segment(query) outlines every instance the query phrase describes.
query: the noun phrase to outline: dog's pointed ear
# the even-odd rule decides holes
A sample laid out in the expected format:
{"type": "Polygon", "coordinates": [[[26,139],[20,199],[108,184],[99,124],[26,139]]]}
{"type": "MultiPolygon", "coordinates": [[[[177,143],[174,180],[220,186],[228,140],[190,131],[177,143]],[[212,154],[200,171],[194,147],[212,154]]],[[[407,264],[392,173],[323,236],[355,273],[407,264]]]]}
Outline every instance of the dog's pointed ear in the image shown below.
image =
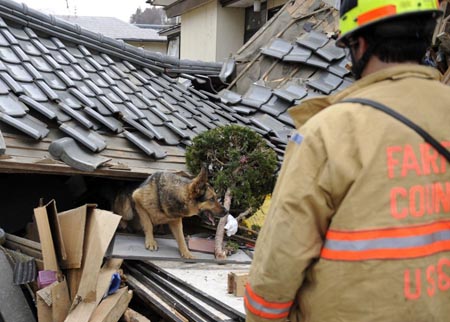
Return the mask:
{"type": "Polygon", "coordinates": [[[207,169],[204,165],[197,177],[195,177],[189,186],[189,189],[190,193],[194,198],[202,196],[206,191],[208,179],[208,174],[207,169]]]}

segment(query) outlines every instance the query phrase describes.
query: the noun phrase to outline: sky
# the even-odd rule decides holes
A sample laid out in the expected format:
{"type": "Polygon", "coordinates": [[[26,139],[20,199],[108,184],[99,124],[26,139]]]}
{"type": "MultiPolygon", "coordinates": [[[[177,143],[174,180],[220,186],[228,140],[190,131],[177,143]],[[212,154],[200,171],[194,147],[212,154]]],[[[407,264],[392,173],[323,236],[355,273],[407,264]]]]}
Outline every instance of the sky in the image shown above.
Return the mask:
{"type": "Polygon", "coordinates": [[[58,15],[96,16],[115,17],[128,23],[131,15],[136,12],[136,10],[139,6],[143,10],[150,7],[150,5],[146,3],[146,0],[13,0],[20,3],[25,3],[30,8],[38,10],[49,14],[58,15]]]}

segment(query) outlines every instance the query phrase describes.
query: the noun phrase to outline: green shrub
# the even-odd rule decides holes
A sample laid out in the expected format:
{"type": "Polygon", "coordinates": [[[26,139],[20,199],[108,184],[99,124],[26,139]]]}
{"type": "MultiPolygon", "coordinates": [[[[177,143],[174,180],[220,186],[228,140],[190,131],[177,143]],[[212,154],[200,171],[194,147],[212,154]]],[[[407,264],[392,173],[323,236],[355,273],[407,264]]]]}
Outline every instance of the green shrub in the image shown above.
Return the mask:
{"type": "Polygon", "coordinates": [[[208,168],[211,183],[219,196],[223,197],[228,187],[231,189],[232,195],[231,213],[238,213],[244,211],[250,207],[257,209],[262,205],[265,195],[272,192],[275,180],[275,175],[277,168],[277,158],[276,154],[259,134],[248,128],[236,125],[228,125],[204,132],[194,138],[193,145],[187,148],[186,155],[187,166],[190,172],[194,174],[198,173],[204,163],[208,168]]]}

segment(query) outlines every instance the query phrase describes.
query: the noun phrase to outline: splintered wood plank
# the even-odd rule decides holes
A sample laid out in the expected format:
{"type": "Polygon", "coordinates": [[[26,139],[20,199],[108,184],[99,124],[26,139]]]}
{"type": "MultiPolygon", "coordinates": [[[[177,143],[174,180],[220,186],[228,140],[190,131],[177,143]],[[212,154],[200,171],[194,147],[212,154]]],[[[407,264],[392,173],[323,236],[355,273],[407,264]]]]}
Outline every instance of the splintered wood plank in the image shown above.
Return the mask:
{"type": "Polygon", "coordinates": [[[123,316],[125,322],[151,322],[150,320],[141,314],[129,308],[125,311],[125,312],[123,316]]]}
{"type": "Polygon", "coordinates": [[[62,280],[64,281],[58,283],[53,287],[51,292],[52,300],[52,312],[53,322],[63,322],[67,315],[69,311],[70,305],[70,301],[68,288],[66,280],[62,280]]]}
{"type": "Polygon", "coordinates": [[[87,225],[84,252],[83,261],[81,272],[81,277],[77,293],[72,304],[71,310],[65,322],[88,322],[97,304],[97,288],[101,265],[105,254],[111,240],[118,226],[121,217],[108,211],[96,209],[87,215],[87,225]]]}
{"type": "Polygon", "coordinates": [[[44,263],[44,270],[59,271],[56,253],[51,231],[47,212],[46,207],[39,207],[34,209],[34,215],[38,230],[42,252],[42,255],[44,263]]]}
{"type": "Polygon", "coordinates": [[[123,314],[127,308],[130,301],[132,297],[132,292],[128,291],[128,287],[123,287],[125,288],[120,289],[115,293],[109,296],[103,300],[94,312],[89,322],[117,322],[123,314]]]}
{"type": "Polygon", "coordinates": [[[59,213],[58,216],[61,227],[62,236],[66,250],[67,258],[61,262],[61,266],[66,269],[80,268],[82,263],[83,247],[85,232],[86,221],[87,205],[83,205],[83,206],[63,212],[59,213]]]}
{"type": "MultiPolygon", "coordinates": [[[[92,314],[106,293],[109,287],[111,280],[113,274],[118,271],[123,261],[122,259],[109,259],[103,266],[99,274],[98,280],[96,286],[96,297],[95,301],[91,302],[84,302],[78,303],[74,310],[70,314],[70,320],[74,321],[78,321],[78,319],[85,319],[85,317],[89,318],[92,314]]],[[[81,270],[70,270],[74,275],[78,271],[81,275],[81,270]]],[[[76,289],[78,287],[71,286],[76,289]]],[[[76,281],[72,283],[77,283],[76,281]]]]}

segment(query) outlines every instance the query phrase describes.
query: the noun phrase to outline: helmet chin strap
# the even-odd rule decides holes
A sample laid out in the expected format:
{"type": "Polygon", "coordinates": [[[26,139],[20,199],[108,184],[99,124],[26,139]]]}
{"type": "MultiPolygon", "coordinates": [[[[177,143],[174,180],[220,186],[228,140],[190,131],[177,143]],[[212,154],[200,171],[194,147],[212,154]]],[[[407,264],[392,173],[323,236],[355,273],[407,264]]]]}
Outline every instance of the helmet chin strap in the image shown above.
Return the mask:
{"type": "Polygon", "coordinates": [[[380,41],[370,44],[367,49],[359,60],[355,57],[355,55],[354,51],[351,47],[351,46],[348,40],[346,46],[349,48],[352,65],[351,70],[351,72],[353,76],[356,80],[359,80],[362,76],[362,74],[367,65],[368,62],[377,46],[379,45],[380,41]]]}

